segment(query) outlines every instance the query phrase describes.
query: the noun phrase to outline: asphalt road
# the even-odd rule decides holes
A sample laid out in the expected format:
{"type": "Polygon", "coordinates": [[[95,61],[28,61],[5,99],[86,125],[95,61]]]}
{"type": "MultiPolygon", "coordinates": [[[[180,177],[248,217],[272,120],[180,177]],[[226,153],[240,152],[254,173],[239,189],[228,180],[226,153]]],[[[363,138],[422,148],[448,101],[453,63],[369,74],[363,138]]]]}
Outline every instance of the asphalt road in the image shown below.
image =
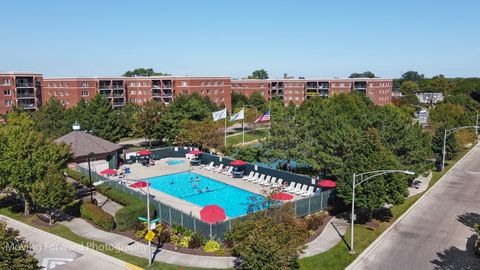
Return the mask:
{"type": "Polygon", "coordinates": [[[0,215],[0,221],[5,221],[8,227],[12,227],[20,231],[20,235],[26,239],[30,243],[35,256],[39,261],[40,266],[44,267],[44,269],[67,270],[82,270],[86,269],[91,270],[113,270],[134,269],[125,262],[106,255],[102,253],[46,232],[9,218],[4,216],[0,215]]]}
{"type": "Polygon", "coordinates": [[[473,249],[477,237],[472,227],[474,223],[480,223],[480,147],[476,146],[473,150],[433,188],[422,198],[406,216],[393,225],[392,229],[385,233],[352,263],[347,269],[450,269],[467,270],[480,269],[480,258],[475,255],[473,249]]]}

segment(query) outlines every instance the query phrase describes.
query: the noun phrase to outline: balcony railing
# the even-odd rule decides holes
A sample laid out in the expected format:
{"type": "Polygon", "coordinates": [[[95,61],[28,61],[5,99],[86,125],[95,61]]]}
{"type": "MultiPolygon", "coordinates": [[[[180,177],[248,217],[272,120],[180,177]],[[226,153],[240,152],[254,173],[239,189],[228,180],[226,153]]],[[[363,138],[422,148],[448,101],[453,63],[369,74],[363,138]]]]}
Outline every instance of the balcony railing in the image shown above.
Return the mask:
{"type": "Polygon", "coordinates": [[[112,88],[115,89],[124,89],[124,86],[122,85],[113,85],[112,88]]]}
{"type": "Polygon", "coordinates": [[[105,89],[108,90],[112,89],[110,87],[110,85],[99,85],[99,89],[101,90],[105,89]]]}
{"type": "Polygon", "coordinates": [[[123,93],[119,94],[120,93],[115,93],[114,92],[113,97],[118,98],[123,98],[124,96],[124,94],[123,93]]]}
{"type": "Polygon", "coordinates": [[[26,109],[33,109],[35,108],[35,104],[33,103],[18,103],[18,106],[23,108],[26,109]]]}
{"type": "Polygon", "coordinates": [[[118,107],[118,106],[122,106],[125,104],[122,102],[115,102],[114,101],[113,106],[118,107]]]}
{"type": "Polygon", "coordinates": [[[22,87],[26,88],[26,87],[30,88],[34,87],[34,84],[32,83],[23,83],[17,82],[16,85],[16,87],[22,87]]]}
{"type": "Polygon", "coordinates": [[[33,93],[17,93],[17,98],[35,98],[35,94],[33,93]]]}
{"type": "Polygon", "coordinates": [[[158,85],[154,84],[153,86],[152,84],[152,88],[159,89],[160,89],[160,85],[158,85]]]}

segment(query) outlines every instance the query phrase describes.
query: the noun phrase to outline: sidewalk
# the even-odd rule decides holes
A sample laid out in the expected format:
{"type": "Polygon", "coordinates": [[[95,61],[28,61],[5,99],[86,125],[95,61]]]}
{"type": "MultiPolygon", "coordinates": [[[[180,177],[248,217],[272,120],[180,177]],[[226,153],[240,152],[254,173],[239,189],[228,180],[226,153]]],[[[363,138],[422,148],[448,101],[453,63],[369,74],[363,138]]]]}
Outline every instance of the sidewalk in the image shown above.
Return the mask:
{"type": "Polygon", "coordinates": [[[326,251],[334,247],[337,243],[341,241],[341,238],[345,233],[349,225],[348,221],[342,217],[337,216],[331,219],[324,229],[316,239],[307,244],[307,249],[306,247],[305,252],[301,257],[301,258],[313,256],[326,251]]]}
{"type": "Polygon", "coordinates": [[[414,180],[411,187],[408,187],[409,194],[408,197],[410,197],[416,195],[425,191],[428,189],[429,183],[432,177],[432,172],[430,171],[428,175],[425,177],[422,175],[419,176],[415,179],[414,180]]]}
{"type": "MultiPolygon", "coordinates": [[[[148,246],[124,236],[113,233],[106,232],[96,228],[84,220],[77,218],[75,218],[70,221],[60,222],[64,225],[70,228],[75,234],[90,239],[99,241],[113,246],[122,251],[135,256],[146,258],[147,254],[148,246]]],[[[180,253],[162,249],[159,249],[154,260],[166,263],[190,267],[213,268],[233,268],[235,257],[229,257],[201,256],[180,253]]],[[[155,248],[152,244],[152,252],[156,251],[155,248]]]]}
{"type": "Polygon", "coordinates": [[[122,269],[133,269],[133,266],[130,264],[87,247],[36,228],[2,215],[0,215],[0,221],[7,222],[7,227],[11,227],[20,231],[20,235],[26,239],[31,245],[36,257],[39,261],[39,264],[47,269],[64,270],[75,270],[82,269],[97,270],[109,269],[113,270],[122,269]]]}

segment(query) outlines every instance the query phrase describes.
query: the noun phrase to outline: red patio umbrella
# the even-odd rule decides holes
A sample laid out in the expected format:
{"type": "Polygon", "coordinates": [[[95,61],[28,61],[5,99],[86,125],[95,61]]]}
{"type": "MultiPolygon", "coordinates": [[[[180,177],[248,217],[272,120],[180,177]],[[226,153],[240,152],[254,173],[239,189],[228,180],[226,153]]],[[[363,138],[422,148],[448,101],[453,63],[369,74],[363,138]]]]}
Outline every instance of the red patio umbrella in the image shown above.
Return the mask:
{"type": "Polygon", "coordinates": [[[286,193],[280,192],[281,193],[277,193],[271,196],[273,197],[270,197],[274,200],[282,201],[286,201],[292,199],[293,197],[294,196],[286,193]]]}
{"type": "Polygon", "coordinates": [[[247,162],[240,160],[235,160],[231,162],[230,161],[230,165],[239,166],[248,164],[247,163],[247,162]]]}
{"type": "Polygon", "coordinates": [[[191,154],[195,155],[202,154],[202,151],[197,150],[193,150],[188,153],[186,154],[191,154]]]}
{"type": "Polygon", "coordinates": [[[224,209],[217,205],[213,204],[214,205],[208,205],[201,209],[200,214],[201,220],[211,224],[215,224],[217,222],[221,222],[225,220],[226,219],[226,215],[224,209]]]}
{"type": "Polygon", "coordinates": [[[113,175],[117,173],[118,172],[114,169],[106,169],[102,171],[101,170],[100,174],[105,175],[113,175]]]}
{"type": "Polygon", "coordinates": [[[336,187],[336,182],[335,182],[331,180],[326,179],[321,181],[317,184],[321,187],[326,187],[331,188],[336,187]]]}
{"type": "Polygon", "coordinates": [[[147,187],[147,183],[143,181],[138,181],[130,185],[130,187],[135,188],[143,188],[147,187]]]}
{"type": "Polygon", "coordinates": [[[150,155],[153,153],[147,150],[141,150],[143,151],[139,151],[138,154],[141,155],[150,155]]]}

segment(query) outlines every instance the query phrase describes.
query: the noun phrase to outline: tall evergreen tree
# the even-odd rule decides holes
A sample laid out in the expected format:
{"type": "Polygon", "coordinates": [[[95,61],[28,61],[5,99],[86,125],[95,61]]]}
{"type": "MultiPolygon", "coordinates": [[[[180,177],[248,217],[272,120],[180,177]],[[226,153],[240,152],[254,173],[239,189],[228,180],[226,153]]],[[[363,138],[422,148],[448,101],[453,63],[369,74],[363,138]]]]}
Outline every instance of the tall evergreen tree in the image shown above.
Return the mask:
{"type": "Polygon", "coordinates": [[[118,112],[113,109],[110,101],[102,95],[98,94],[88,103],[87,107],[87,111],[86,115],[90,116],[89,127],[93,134],[106,140],[114,142],[118,141],[122,136],[122,127],[119,120],[118,112]]]}
{"type": "Polygon", "coordinates": [[[61,103],[57,98],[53,97],[41,107],[39,111],[34,114],[34,120],[36,128],[41,132],[48,138],[56,138],[61,136],[67,133],[70,129],[67,123],[64,106],[61,103]]]}

